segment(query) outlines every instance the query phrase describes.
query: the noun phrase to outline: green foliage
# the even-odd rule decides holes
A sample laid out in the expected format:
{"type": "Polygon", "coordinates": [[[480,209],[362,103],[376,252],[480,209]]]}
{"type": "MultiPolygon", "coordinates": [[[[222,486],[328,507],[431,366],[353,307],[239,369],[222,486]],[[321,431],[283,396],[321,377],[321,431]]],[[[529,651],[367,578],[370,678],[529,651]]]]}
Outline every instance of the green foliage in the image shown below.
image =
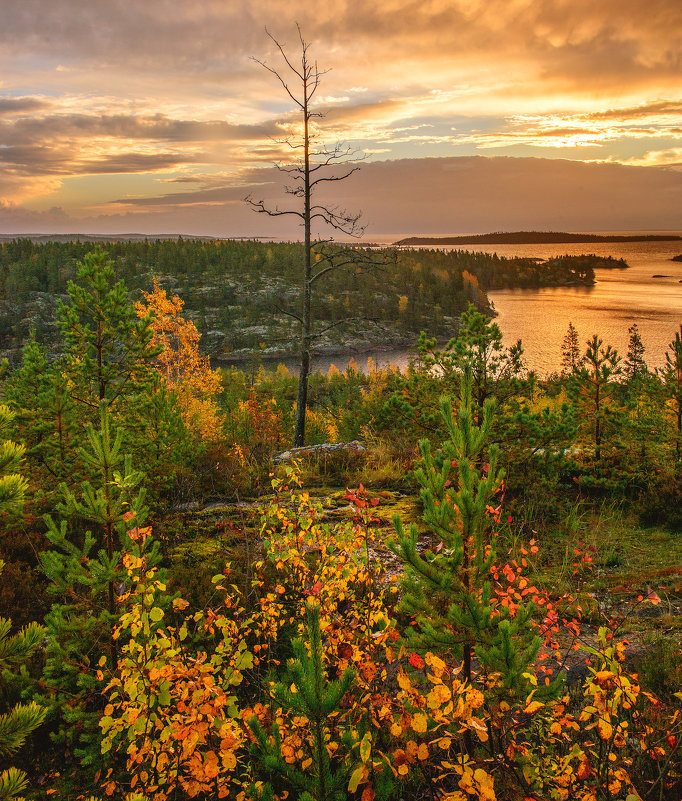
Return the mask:
{"type": "MultiPolygon", "coordinates": [[[[272,685],[270,692],[272,700],[287,713],[304,716],[311,722],[310,767],[304,771],[292,766],[283,758],[281,736],[277,722],[273,726],[272,738],[268,736],[256,716],[247,721],[258,743],[257,754],[267,775],[276,774],[285,782],[285,786],[299,795],[301,801],[341,801],[347,797],[346,792],[350,775],[349,766],[332,762],[327,746],[326,721],[331,714],[338,711],[342,700],[349,690],[354,679],[354,670],[346,668],[339,680],[330,681],[322,662],[322,644],[320,628],[320,607],[317,601],[311,598],[306,607],[308,643],[300,639],[293,640],[294,657],[287,662],[287,668],[282,681],[272,685]]],[[[346,747],[350,750],[353,745],[351,732],[346,747]]]]}
{"type": "Polygon", "coordinates": [[[562,357],[561,364],[561,375],[572,375],[578,368],[580,360],[579,337],[576,329],[570,321],[569,326],[566,334],[563,340],[561,350],[562,357]]]}
{"type": "Polygon", "coordinates": [[[59,364],[49,364],[46,349],[37,342],[32,331],[23,349],[21,365],[8,378],[5,395],[15,412],[15,428],[27,448],[28,465],[32,473],[37,471],[36,479],[45,478],[43,483],[73,479],[76,468],[75,453],[79,427],[77,411],[69,390],[68,381],[59,364]]]}
{"type": "MultiPolygon", "coordinates": [[[[17,704],[0,714],[0,759],[5,759],[15,754],[29,736],[44,720],[47,711],[32,701],[28,704],[17,704]]],[[[33,622],[11,636],[11,621],[0,617],[0,674],[5,681],[14,669],[24,664],[32,652],[36,650],[44,636],[45,629],[33,622]]],[[[0,510],[4,512],[16,511],[23,501],[26,485],[25,479],[16,472],[23,454],[23,448],[7,439],[0,443],[0,510]]],[[[16,798],[27,785],[25,774],[12,767],[0,771],[0,800],[16,798]]],[[[0,404],[0,438],[5,433],[12,418],[11,411],[5,406],[0,404]]],[[[0,574],[5,564],[0,559],[0,574]]]]}
{"type": "Polygon", "coordinates": [[[625,377],[627,381],[637,380],[649,372],[644,358],[645,348],[640,335],[638,326],[635,322],[628,330],[628,349],[623,367],[625,377]]]}
{"type": "Polygon", "coordinates": [[[101,249],[96,248],[77,264],[77,283],[72,281],[67,286],[69,302],[59,304],[59,323],[66,345],[66,374],[72,383],[71,395],[79,403],[96,410],[101,403],[109,407],[124,405],[126,399],[147,389],[151,377],[150,362],[160,351],[152,344],[153,334],[150,328],[150,317],[140,319],[128,300],[126,288],[122,280],[115,282],[114,264],[101,249]]]}
{"type": "Polygon", "coordinates": [[[497,448],[490,447],[487,466],[482,465],[481,456],[492,431],[494,402],[489,398],[483,407],[480,424],[474,423],[469,372],[464,377],[456,419],[449,398],[441,400],[441,411],[449,436],[440,450],[433,455],[429,441],[420,442],[423,464],[415,474],[424,508],[423,519],[436,542],[434,547],[421,554],[417,548],[418,529],[414,523],[406,531],[399,516],[394,519],[398,542],[391,547],[406,565],[402,608],[415,619],[416,627],[407,632],[416,647],[454,653],[463,659],[463,675],[467,681],[472,678],[472,659],[475,652],[481,664],[488,670],[502,673],[504,691],[521,690],[526,687],[525,673],[537,654],[541,642],[529,626],[533,606],[520,603],[513,609],[498,604],[494,596],[491,572],[496,560],[495,538],[491,531],[492,501],[500,488],[503,474],[497,470],[497,448]]]}
{"type": "Polygon", "coordinates": [[[669,400],[670,407],[675,421],[675,432],[674,439],[676,460],[680,462],[682,455],[682,325],[665,355],[665,366],[659,373],[669,400]]]}

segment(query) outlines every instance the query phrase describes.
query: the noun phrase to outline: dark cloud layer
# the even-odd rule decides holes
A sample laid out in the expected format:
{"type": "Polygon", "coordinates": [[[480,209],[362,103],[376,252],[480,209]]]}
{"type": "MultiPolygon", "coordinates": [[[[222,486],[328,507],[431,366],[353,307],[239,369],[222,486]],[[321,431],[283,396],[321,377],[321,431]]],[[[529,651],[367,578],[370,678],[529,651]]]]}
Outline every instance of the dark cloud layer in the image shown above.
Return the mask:
{"type": "MultiPolygon", "coordinates": [[[[349,180],[335,185],[329,201],[351,210],[361,210],[368,225],[367,236],[389,233],[397,236],[417,233],[436,234],[524,229],[577,230],[679,229],[682,225],[682,172],[658,167],[629,167],[617,164],[592,164],[563,160],[471,157],[467,158],[411,159],[367,164],[349,180]]],[[[280,189],[282,176],[273,169],[252,170],[238,184],[148,198],[120,199],[122,213],[78,220],[54,220],[55,230],[117,233],[132,230],[154,233],[174,232],[224,236],[255,235],[277,237],[298,237],[301,231],[293,224],[256,215],[242,200],[249,190],[271,204],[288,202],[280,189]]],[[[0,207],[0,232],[16,232],[20,219],[15,208],[11,214],[0,207]]]]}
{"type": "Polygon", "coordinates": [[[208,0],[198,3],[170,0],[140,3],[135,0],[11,0],[0,31],[0,42],[7,53],[22,58],[33,51],[59,63],[155,70],[204,76],[244,68],[243,56],[264,53],[268,45],[262,29],[267,25],[278,35],[290,37],[292,25],[286,20],[300,20],[308,37],[319,44],[321,53],[340,48],[383,56],[388,48],[412,60],[444,55],[461,59],[483,51],[492,59],[518,58],[542,63],[542,72],[576,83],[589,79],[602,84],[618,80],[645,81],[654,76],[676,79],[682,71],[680,36],[682,17],[677,0],[529,0],[525,2],[458,0],[385,0],[379,4],[353,0],[314,7],[306,0],[291,0],[284,11],[278,0],[208,0]]]}

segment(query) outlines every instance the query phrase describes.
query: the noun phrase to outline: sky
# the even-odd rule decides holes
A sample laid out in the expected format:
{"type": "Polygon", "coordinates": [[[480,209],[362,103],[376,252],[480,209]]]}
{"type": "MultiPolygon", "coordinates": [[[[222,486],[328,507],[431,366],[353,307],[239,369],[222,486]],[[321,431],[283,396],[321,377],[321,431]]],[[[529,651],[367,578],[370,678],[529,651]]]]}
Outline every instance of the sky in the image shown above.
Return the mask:
{"type": "Polygon", "coordinates": [[[297,23],[309,47],[308,54],[323,74],[314,98],[316,149],[333,148],[338,142],[355,154],[359,169],[346,180],[322,185],[321,202],[362,215],[366,238],[511,230],[621,231],[682,229],[682,16],[678,0],[340,0],[316,6],[305,0],[0,0],[0,233],[126,233],[282,237],[300,237],[297,217],[259,215],[243,201],[248,195],[273,209],[296,210],[297,199],[286,194],[283,171],[299,151],[289,146],[300,130],[300,117],[280,82],[259,61],[280,73],[296,96],[300,87],[268,32],[296,65],[301,53],[297,23]]]}

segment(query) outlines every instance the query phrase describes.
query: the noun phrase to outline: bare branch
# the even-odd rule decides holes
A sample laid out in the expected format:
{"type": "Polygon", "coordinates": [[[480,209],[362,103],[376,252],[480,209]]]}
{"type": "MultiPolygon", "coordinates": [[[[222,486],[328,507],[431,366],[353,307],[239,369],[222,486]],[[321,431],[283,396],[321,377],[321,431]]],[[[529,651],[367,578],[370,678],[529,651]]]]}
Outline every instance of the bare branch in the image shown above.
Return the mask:
{"type": "Polygon", "coordinates": [[[289,311],[278,305],[274,305],[275,310],[284,315],[292,318],[296,320],[302,325],[304,321],[298,314],[289,311]]]}
{"type": "Polygon", "coordinates": [[[360,322],[364,323],[371,322],[379,322],[379,318],[373,318],[357,316],[353,317],[349,317],[333,322],[322,329],[311,334],[311,338],[316,339],[320,337],[327,332],[341,325],[360,322]]]}
{"type": "Polygon", "coordinates": [[[266,206],[264,200],[255,201],[248,195],[244,200],[244,202],[248,203],[253,209],[259,213],[263,213],[269,216],[275,217],[279,216],[292,215],[302,218],[304,213],[294,210],[281,210],[277,207],[270,209],[266,206]]]}
{"type": "Polygon", "coordinates": [[[327,176],[318,178],[311,182],[310,183],[311,188],[321,183],[326,182],[331,182],[342,181],[349,177],[360,169],[359,167],[354,167],[350,169],[344,174],[342,175],[327,176]]]}

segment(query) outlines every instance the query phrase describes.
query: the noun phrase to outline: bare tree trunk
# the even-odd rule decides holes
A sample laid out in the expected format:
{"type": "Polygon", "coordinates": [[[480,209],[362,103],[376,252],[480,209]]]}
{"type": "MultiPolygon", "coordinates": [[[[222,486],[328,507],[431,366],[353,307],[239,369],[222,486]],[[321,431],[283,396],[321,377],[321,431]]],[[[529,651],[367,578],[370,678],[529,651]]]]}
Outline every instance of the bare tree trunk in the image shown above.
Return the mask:
{"type": "Polygon", "coordinates": [[[310,162],[309,115],[308,103],[309,97],[307,78],[307,72],[303,69],[303,95],[304,147],[303,180],[304,198],[303,218],[304,230],[303,275],[303,310],[301,330],[301,360],[299,378],[297,410],[294,440],[294,447],[302,447],[305,443],[305,423],[307,404],[308,382],[310,367],[311,329],[312,325],[311,312],[312,271],[311,252],[311,207],[310,162]]]}

